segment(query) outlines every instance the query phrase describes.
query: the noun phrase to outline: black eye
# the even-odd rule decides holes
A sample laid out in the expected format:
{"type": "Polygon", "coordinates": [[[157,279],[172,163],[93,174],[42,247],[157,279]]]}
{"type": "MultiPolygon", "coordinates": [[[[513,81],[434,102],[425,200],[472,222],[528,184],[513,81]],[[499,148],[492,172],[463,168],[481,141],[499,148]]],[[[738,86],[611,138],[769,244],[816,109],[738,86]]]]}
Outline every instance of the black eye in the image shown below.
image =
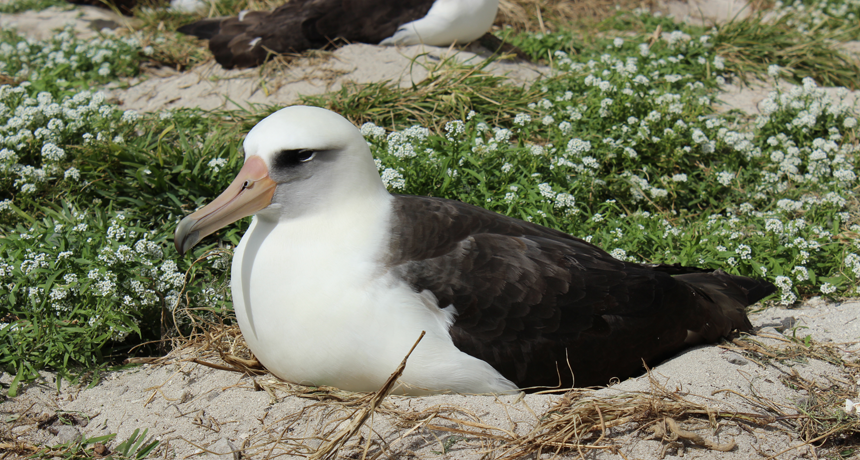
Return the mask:
{"type": "Polygon", "coordinates": [[[294,150],[283,150],[277,153],[274,157],[274,168],[289,168],[294,167],[312,160],[315,156],[317,152],[313,150],[305,149],[298,149],[294,150]]]}

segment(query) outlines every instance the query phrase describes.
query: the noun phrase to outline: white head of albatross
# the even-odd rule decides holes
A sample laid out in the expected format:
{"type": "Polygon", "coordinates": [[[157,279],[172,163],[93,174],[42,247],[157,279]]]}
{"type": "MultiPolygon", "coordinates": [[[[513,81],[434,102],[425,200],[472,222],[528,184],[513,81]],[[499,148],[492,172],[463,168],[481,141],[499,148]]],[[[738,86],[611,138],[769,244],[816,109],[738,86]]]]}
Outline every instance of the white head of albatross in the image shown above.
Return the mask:
{"type": "Polygon", "coordinates": [[[381,386],[424,330],[427,334],[410,357],[397,392],[416,394],[451,391],[465,393],[512,392],[518,387],[604,384],[614,377],[626,378],[642,369],[642,360],[652,363],[679,351],[693,341],[714,341],[736,329],[751,328],[743,308],[776,290],[770,283],[713,271],[678,266],[642,265],[619,261],[597,247],[570,235],[455,201],[429,197],[391,196],[384,188],[365,140],[353,125],[335,113],[317,108],[294,106],[276,112],[255,126],[245,139],[245,165],[225,192],[209,205],[185,218],[177,227],[175,245],[182,254],[208,234],[244,216],[256,215],[234,254],[231,283],[234,308],[242,332],[253,353],[275,375],[296,383],[335,386],[352,391],[374,391],[381,386]]]}

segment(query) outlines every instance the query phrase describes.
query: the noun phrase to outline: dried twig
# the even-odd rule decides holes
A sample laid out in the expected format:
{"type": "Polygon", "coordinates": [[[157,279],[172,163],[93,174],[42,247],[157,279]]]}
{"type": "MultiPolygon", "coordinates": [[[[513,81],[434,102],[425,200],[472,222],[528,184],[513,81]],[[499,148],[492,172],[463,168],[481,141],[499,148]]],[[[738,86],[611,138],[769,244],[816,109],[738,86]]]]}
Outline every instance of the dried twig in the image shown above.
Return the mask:
{"type": "Polygon", "coordinates": [[[334,437],[329,439],[313,454],[308,459],[315,460],[326,458],[332,458],[338,449],[361,428],[367,419],[374,413],[381,403],[390,393],[394,388],[396,382],[405,370],[406,362],[415,348],[425,335],[425,331],[422,331],[419,337],[397,368],[378,391],[374,393],[365,406],[358,410],[351,416],[352,422],[337,433],[334,437]]]}

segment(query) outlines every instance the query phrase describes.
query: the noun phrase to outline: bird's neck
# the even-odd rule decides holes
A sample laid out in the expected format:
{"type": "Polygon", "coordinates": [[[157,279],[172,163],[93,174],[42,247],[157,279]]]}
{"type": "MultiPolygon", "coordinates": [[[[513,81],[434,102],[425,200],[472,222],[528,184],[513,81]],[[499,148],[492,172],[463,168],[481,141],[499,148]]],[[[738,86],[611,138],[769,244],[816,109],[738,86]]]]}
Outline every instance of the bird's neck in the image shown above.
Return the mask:
{"type": "Polygon", "coordinates": [[[286,238],[298,237],[302,240],[311,238],[322,241],[336,241],[347,245],[356,244],[366,244],[368,240],[376,239],[372,235],[388,231],[393,197],[383,188],[379,189],[353,190],[351,194],[343,195],[337,199],[328,200],[298,209],[296,207],[267,209],[258,213],[257,217],[263,227],[278,227],[277,233],[286,238]]]}

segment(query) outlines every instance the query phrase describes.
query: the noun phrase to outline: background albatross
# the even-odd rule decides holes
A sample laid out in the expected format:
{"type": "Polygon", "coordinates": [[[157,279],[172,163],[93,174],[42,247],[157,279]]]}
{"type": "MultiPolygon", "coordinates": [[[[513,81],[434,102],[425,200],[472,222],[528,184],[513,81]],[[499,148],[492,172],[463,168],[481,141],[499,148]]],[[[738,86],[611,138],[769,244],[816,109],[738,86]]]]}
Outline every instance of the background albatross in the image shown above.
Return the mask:
{"type": "Polygon", "coordinates": [[[244,140],[245,164],[232,184],[213,202],[179,222],[174,239],[177,250],[183,254],[205,236],[243,216],[256,215],[235,251],[232,267],[232,296],[239,325],[251,350],[272,373],[290,382],[334,386],[351,391],[374,391],[388,378],[423,330],[428,333],[411,356],[400,382],[400,393],[422,394],[448,391],[466,393],[503,393],[526,387],[605,385],[613,377],[624,378],[641,370],[643,360],[653,363],[700,341],[714,341],[736,329],[751,329],[744,308],[775,291],[773,284],[720,272],[673,266],[633,264],[616,260],[600,248],[564,233],[448,199],[390,195],[382,184],[368,146],[357,128],[337,114],[320,108],[296,106],[279,110],[256,125],[244,140]]]}
{"type": "Polygon", "coordinates": [[[468,43],[484,35],[492,26],[498,7],[498,0],[291,0],[272,11],[242,11],[238,17],[205,19],[180,27],[179,32],[210,40],[209,47],[219,64],[226,68],[255,66],[260,64],[272,53],[294,53],[309,49],[326,47],[338,39],[354,42],[388,45],[406,45],[423,44],[437,46],[448,46],[454,43],[468,43]]]}

